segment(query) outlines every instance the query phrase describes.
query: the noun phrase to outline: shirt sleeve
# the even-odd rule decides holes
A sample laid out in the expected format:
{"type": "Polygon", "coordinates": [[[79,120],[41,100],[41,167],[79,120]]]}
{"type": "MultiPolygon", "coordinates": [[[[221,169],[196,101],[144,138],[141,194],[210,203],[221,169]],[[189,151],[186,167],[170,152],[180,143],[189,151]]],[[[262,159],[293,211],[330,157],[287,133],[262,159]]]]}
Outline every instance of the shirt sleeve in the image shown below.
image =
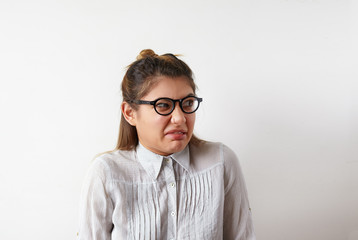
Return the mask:
{"type": "Polygon", "coordinates": [[[223,155],[225,170],[225,177],[224,182],[225,186],[224,215],[224,227],[223,231],[224,239],[247,240],[255,240],[256,238],[254,232],[253,226],[250,206],[249,205],[248,196],[244,179],[240,165],[237,157],[233,151],[224,145],[223,148],[223,155]]]}
{"type": "Polygon", "coordinates": [[[80,214],[78,234],[78,240],[111,240],[111,233],[113,226],[112,220],[113,204],[109,195],[106,176],[106,164],[97,159],[93,163],[88,172],[82,188],[80,204],[80,214]]]}

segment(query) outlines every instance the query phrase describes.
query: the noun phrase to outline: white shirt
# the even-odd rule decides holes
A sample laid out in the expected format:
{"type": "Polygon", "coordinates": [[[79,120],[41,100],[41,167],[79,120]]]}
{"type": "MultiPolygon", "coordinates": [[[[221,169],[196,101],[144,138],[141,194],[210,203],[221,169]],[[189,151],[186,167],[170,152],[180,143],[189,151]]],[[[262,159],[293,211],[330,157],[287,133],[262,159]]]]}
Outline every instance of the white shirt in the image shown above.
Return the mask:
{"type": "Polygon", "coordinates": [[[140,144],[132,151],[123,151],[119,150],[104,154],[94,160],[89,170],[82,192],[80,220],[78,240],[157,239],[199,239],[212,240],[226,239],[255,240],[251,215],[244,179],[236,156],[229,148],[222,144],[205,142],[198,146],[192,145],[188,146],[182,151],[166,157],[153,153],[140,144]]]}

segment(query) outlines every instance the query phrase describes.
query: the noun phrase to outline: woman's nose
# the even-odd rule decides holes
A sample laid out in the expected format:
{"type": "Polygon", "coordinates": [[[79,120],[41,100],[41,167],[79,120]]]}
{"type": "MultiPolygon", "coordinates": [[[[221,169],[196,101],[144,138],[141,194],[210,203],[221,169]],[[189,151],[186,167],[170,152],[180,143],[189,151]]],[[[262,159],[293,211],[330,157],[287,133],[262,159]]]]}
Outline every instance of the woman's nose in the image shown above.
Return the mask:
{"type": "Polygon", "coordinates": [[[176,104],[175,108],[171,114],[171,121],[174,125],[175,124],[179,125],[186,122],[186,119],[185,114],[181,109],[178,102],[177,104],[176,102],[176,104]]]}

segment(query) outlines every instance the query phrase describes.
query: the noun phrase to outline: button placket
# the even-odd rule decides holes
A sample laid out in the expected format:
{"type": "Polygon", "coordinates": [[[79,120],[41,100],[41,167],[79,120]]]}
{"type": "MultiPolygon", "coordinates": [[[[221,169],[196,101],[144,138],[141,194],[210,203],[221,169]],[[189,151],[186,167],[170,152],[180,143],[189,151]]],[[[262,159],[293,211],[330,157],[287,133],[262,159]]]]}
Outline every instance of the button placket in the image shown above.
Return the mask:
{"type": "Polygon", "coordinates": [[[174,239],[176,238],[177,224],[177,191],[176,184],[175,175],[173,167],[173,162],[171,158],[164,158],[167,171],[165,176],[168,176],[166,180],[167,181],[168,203],[168,237],[169,239],[173,238],[174,239]]]}

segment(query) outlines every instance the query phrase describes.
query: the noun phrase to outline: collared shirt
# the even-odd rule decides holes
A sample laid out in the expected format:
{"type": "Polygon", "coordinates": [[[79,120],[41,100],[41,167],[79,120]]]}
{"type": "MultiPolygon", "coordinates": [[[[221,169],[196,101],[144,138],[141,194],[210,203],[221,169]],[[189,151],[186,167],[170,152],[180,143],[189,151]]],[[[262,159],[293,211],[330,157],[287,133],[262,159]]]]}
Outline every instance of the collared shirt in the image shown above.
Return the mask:
{"type": "Polygon", "coordinates": [[[205,142],[198,145],[189,145],[182,151],[165,157],[151,152],[140,144],[132,151],[123,151],[119,150],[102,155],[94,160],[89,170],[83,187],[80,211],[79,240],[160,239],[200,239],[211,240],[226,239],[255,240],[250,209],[244,179],[236,155],[227,147],[220,143],[205,142]]]}

